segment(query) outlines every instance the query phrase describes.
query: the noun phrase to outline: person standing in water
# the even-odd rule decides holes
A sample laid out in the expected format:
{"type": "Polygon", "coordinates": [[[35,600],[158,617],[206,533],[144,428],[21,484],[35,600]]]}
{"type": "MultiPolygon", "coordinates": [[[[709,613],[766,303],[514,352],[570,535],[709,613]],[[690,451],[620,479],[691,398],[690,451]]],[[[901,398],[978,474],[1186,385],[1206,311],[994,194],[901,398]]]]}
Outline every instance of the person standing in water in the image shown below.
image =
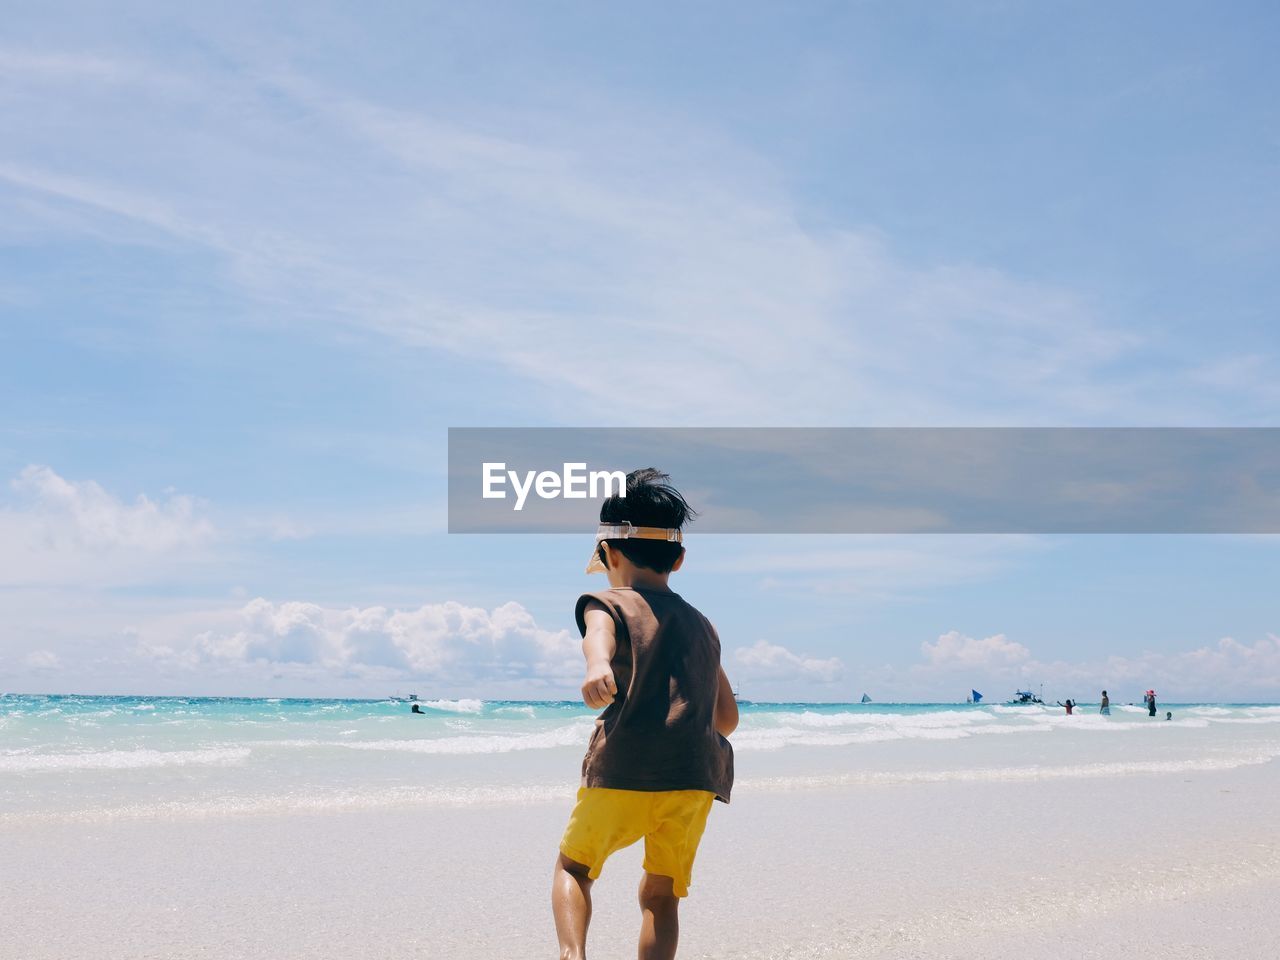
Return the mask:
{"type": "Polygon", "coordinates": [[[1101,697],[1100,714],[1109,716],[1111,712],[1109,698],[1107,691],[1103,689],[1101,697]]]}
{"type": "Polygon", "coordinates": [[[1149,717],[1155,717],[1157,712],[1157,705],[1155,691],[1153,690],[1148,690],[1146,695],[1149,717]]]}
{"type": "Polygon", "coordinates": [[[1072,715],[1075,704],[1073,700],[1069,699],[1066,702],[1058,701],[1058,705],[1065,708],[1066,715],[1072,715]]]}

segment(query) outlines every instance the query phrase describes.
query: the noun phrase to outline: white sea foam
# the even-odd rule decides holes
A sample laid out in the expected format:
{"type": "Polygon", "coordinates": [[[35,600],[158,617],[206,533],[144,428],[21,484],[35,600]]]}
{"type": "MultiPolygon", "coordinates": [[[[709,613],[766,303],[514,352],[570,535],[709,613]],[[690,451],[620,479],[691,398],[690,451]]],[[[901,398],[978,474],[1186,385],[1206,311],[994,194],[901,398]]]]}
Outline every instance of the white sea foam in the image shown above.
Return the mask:
{"type": "Polygon", "coordinates": [[[436,700],[426,701],[422,704],[431,709],[448,712],[465,713],[480,713],[484,706],[483,701],[476,699],[459,699],[457,700],[436,700]]]}
{"type": "Polygon", "coordinates": [[[524,750],[548,749],[557,747],[586,745],[594,723],[587,719],[575,723],[536,733],[512,735],[457,736],[429,739],[410,739],[345,742],[334,744],[348,749],[435,754],[493,754],[524,750]]]}
{"type": "Polygon", "coordinates": [[[1008,714],[1027,715],[1046,711],[1046,705],[1026,704],[995,704],[986,709],[998,714],[1008,714]]]}
{"type": "MultiPolygon", "coordinates": [[[[566,803],[571,799],[578,784],[571,778],[555,782],[516,784],[480,784],[445,787],[407,787],[399,785],[365,790],[310,789],[286,793],[156,801],[71,810],[46,810],[0,813],[0,827],[34,823],[89,823],[125,820],[176,820],[306,814],[329,814],[384,809],[427,807],[522,806],[539,803],[566,803]]],[[[840,774],[739,777],[735,794],[834,789],[849,787],[888,787],[917,784],[1029,782],[1178,774],[1229,770],[1271,762],[1280,756],[1280,745],[1230,755],[1176,760],[887,771],[862,771],[840,774]]]]}
{"type": "Polygon", "coordinates": [[[1251,716],[1249,717],[1227,717],[1215,718],[1210,722],[1224,724],[1235,724],[1260,725],[1280,723],[1280,716],[1251,716]]]}
{"type": "Polygon", "coordinates": [[[533,718],[535,717],[535,710],[533,706],[525,705],[511,705],[494,709],[496,714],[518,715],[533,718]]]}
{"type": "Polygon", "coordinates": [[[240,762],[249,756],[250,750],[245,747],[219,747],[192,751],[163,751],[150,749],[120,750],[64,754],[49,754],[27,753],[0,756],[0,772],[29,772],[104,769],[119,770],[209,764],[231,764],[240,762]]]}
{"type": "Polygon", "coordinates": [[[785,712],[766,716],[786,722],[815,727],[868,726],[890,726],[896,728],[938,728],[995,722],[996,717],[983,711],[939,711],[917,714],[902,714],[869,712],[865,713],[842,712],[829,714],[810,711],[804,711],[799,713],[785,712]]]}
{"type": "Polygon", "coordinates": [[[952,740],[975,736],[1061,732],[1116,735],[1138,731],[1173,731],[1208,727],[1215,722],[1237,722],[1260,723],[1280,722],[1280,715],[1273,718],[1224,718],[1204,716],[1183,716],[1171,721],[1154,722],[1144,717],[1108,717],[1089,712],[1069,716],[1057,709],[1019,706],[997,707],[978,710],[933,711],[914,714],[801,711],[747,715],[733,739],[736,748],[750,750],[776,750],[790,746],[839,746],[900,740],[952,740]]]}
{"type": "Polygon", "coordinates": [[[1052,726],[1056,729],[1079,731],[1087,733],[1106,733],[1117,734],[1135,731],[1165,731],[1190,728],[1204,728],[1210,726],[1213,721],[1207,718],[1191,717],[1180,717],[1172,721],[1158,720],[1151,720],[1143,713],[1141,720],[1111,718],[1096,714],[1086,714],[1078,716],[1055,718],[1044,721],[1046,726],[1052,726]]]}
{"type": "Polygon", "coordinates": [[[257,796],[232,796],[213,799],[148,802],[74,810],[0,813],[0,827],[34,823],[94,823],[124,820],[184,820],[268,815],[325,814],[384,809],[423,807],[468,808],[478,806],[521,806],[535,803],[564,802],[572,799],[577,788],[576,780],[561,783],[512,786],[471,786],[433,788],[399,787],[362,791],[311,790],[305,792],[257,796]]]}
{"type": "Polygon", "coordinates": [[[742,778],[736,789],[787,790],[828,788],[853,785],[880,785],[955,782],[1006,782],[1101,778],[1230,770],[1269,763],[1280,756],[1280,749],[1269,749],[1223,757],[1207,757],[1161,761],[1106,762],[1049,766],[1031,765],[1015,767],[965,768],[959,769],[879,772],[872,771],[833,775],[742,778]]]}
{"type": "Polygon", "coordinates": [[[808,746],[831,747],[909,739],[934,740],[954,740],[969,736],[971,731],[961,728],[935,727],[899,728],[885,726],[843,731],[824,731],[787,726],[761,729],[739,728],[732,739],[735,750],[743,751],[762,750],[777,750],[791,746],[808,746]]]}

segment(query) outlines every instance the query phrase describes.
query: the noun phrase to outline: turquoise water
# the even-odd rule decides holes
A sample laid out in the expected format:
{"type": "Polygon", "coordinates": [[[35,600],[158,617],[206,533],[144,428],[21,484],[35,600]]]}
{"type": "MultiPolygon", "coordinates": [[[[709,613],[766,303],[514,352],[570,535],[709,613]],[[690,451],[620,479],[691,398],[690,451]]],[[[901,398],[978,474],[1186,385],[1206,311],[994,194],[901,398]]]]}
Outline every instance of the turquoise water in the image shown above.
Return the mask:
{"type": "MultiPolygon", "coordinates": [[[[417,716],[408,701],[7,695],[0,697],[0,818],[230,815],[278,811],[316,812],[388,806],[558,801],[571,795],[595,714],[579,702],[426,700],[417,716]]],[[[1147,775],[1270,762],[1280,755],[1280,706],[1265,704],[1162,704],[1156,720],[1140,706],[1117,704],[1108,718],[1086,703],[1070,718],[1057,706],[938,704],[745,703],[734,743],[740,789],[808,789],[834,783],[1147,775]]]]}

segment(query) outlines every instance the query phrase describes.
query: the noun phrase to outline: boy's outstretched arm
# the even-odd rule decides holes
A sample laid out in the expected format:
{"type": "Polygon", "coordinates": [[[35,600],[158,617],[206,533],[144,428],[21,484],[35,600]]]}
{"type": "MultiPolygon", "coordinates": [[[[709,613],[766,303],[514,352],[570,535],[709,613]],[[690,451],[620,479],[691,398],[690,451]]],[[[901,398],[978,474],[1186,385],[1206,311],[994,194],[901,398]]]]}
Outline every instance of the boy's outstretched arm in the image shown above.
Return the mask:
{"type": "Polygon", "coordinates": [[[739,723],[739,710],[731,685],[722,667],[718,671],[718,684],[714,716],[715,725],[717,732],[726,737],[733,733],[739,723]]]}
{"type": "Polygon", "coordinates": [[[593,709],[599,709],[613,702],[617,691],[616,683],[611,666],[611,661],[616,651],[616,636],[614,619],[599,602],[590,601],[584,609],[584,622],[586,627],[582,647],[586,663],[586,676],[581,688],[584,704],[593,709]]]}

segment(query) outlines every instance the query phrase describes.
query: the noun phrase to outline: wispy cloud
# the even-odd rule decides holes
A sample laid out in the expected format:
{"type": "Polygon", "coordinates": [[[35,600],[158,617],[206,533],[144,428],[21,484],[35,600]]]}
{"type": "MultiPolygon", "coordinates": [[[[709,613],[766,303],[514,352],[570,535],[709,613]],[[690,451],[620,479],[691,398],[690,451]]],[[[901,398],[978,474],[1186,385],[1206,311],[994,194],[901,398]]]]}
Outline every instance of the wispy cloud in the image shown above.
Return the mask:
{"type": "Polygon", "coordinates": [[[913,262],[876,230],[804,225],[782,175],[744,148],[674,120],[651,128],[616,117],[599,130],[548,123],[538,135],[498,114],[478,114],[468,123],[371,101],[284,68],[264,73],[231,66],[173,83],[165,67],[50,52],[3,60],[15,92],[1,177],[13,189],[55,198],[169,234],[174,242],[216,252],[240,293],[310,337],[316,320],[375,333],[394,342],[490,362],[544,390],[543,408],[580,420],[746,423],[1007,423],[1012,401],[1019,421],[1093,422],[1121,401],[1140,418],[1168,419],[1194,407],[1178,403],[1169,383],[1153,386],[1148,407],[1105,371],[1140,342],[1072,292],[970,262],[913,262]],[[635,343],[666,344],[657,356],[631,356],[601,377],[600,357],[633,354],[635,343]],[[612,398],[641,391],[648,399],[643,410],[618,410],[612,398]],[[71,146],[81,138],[94,140],[92,164],[71,146]],[[39,116],[56,94],[56,122],[39,116]],[[188,124],[193,109],[203,117],[199,130],[188,124]]]}
{"type": "Polygon", "coordinates": [[[821,538],[781,535],[764,537],[719,537],[700,542],[698,565],[714,573],[745,577],[770,594],[835,595],[867,601],[889,601],[900,600],[942,587],[998,578],[1001,573],[1054,548],[1052,539],[1021,535],[995,536],[880,535],[850,536],[828,535],[821,538]]]}
{"type": "Polygon", "coordinates": [[[199,499],[169,491],[154,499],[141,493],[131,502],[120,499],[92,480],[68,480],[47,466],[29,465],[10,482],[17,501],[0,509],[0,579],[9,584],[74,584],[84,587],[136,582],[137,578],[170,566],[178,553],[193,559],[218,539],[218,532],[199,499]]]}

